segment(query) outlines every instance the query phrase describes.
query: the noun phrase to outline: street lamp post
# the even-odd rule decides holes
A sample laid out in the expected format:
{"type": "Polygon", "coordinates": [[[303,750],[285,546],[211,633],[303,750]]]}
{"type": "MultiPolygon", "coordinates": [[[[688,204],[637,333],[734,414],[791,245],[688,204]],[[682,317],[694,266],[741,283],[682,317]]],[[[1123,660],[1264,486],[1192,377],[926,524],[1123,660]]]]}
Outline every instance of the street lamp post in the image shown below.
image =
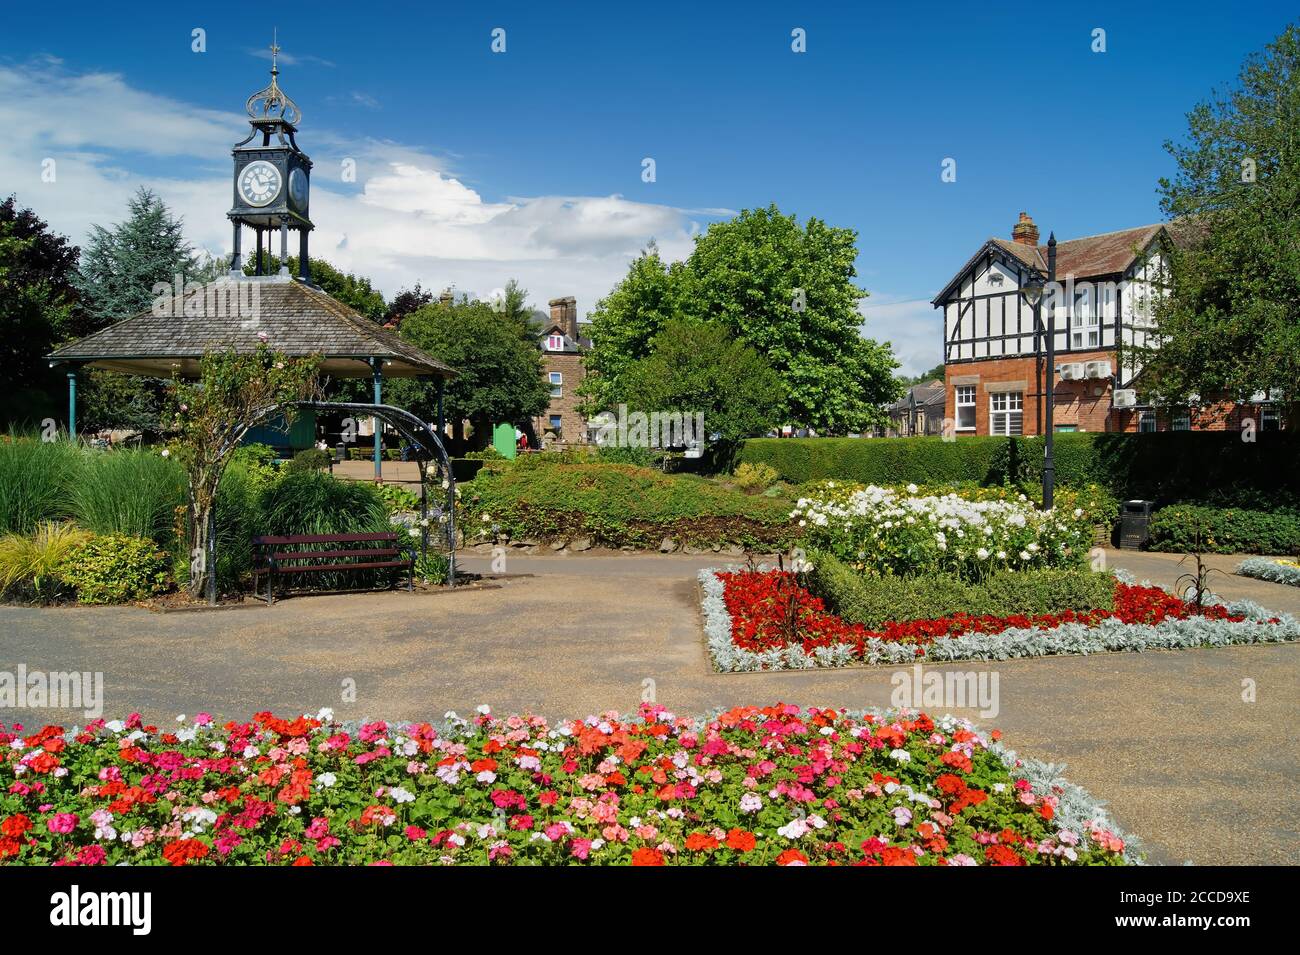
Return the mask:
{"type": "MultiPolygon", "coordinates": [[[[1054,505],[1054,386],[1056,373],[1055,364],[1055,334],[1054,319],[1056,296],[1056,252],[1057,242],[1052,232],[1048,242],[1048,268],[1047,283],[1053,287],[1047,321],[1046,388],[1045,442],[1042,488],[1043,497],[1042,508],[1049,511],[1054,505]]],[[[1021,294],[1034,311],[1036,326],[1041,326],[1041,305],[1044,288],[1043,280],[1034,274],[1022,284],[1021,294]]]]}

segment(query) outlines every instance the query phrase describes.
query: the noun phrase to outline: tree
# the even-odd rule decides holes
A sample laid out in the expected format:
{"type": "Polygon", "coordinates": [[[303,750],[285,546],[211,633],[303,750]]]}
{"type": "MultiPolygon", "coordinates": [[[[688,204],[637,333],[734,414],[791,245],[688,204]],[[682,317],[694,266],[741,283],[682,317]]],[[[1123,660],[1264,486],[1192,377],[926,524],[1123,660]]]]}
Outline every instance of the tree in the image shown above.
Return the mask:
{"type": "Polygon", "coordinates": [[[314,397],[319,358],[289,358],[261,344],[254,353],[210,352],[201,359],[201,378],[197,381],[173,380],[166,394],[165,428],[173,437],[172,446],[188,475],[188,506],[187,541],[191,557],[189,591],[194,597],[206,596],[210,603],[217,602],[215,504],[220,481],[232,454],[249,430],[274,415],[283,414],[287,426],[296,414],[292,403],[314,397]]]}
{"type": "Polygon", "coordinates": [[[632,411],[664,411],[703,415],[705,433],[719,435],[724,445],[731,446],[743,438],[763,434],[779,422],[784,395],[782,382],[763,357],[721,323],[687,319],[670,319],[652,340],[650,354],[632,364],[620,378],[618,399],[632,411]]]}
{"type": "Polygon", "coordinates": [[[1189,115],[1186,141],[1164,144],[1177,163],[1177,176],[1159,181],[1163,211],[1176,219],[1170,226],[1185,239],[1169,252],[1170,294],[1154,303],[1158,346],[1140,353],[1145,362],[1142,386],[1165,402],[1184,403],[1192,395],[1248,401],[1255,392],[1267,391],[1289,403],[1289,422],[1300,421],[1300,216],[1300,27],[1291,25],[1261,53],[1252,54],[1243,65],[1236,86],[1195,107],[1189,115]]]}
{"type": "MultiPolygon", "coordinates": [[[[456,368],[461,374],[445,385],[444,408],[447,419],[454,423],[456,440],[463,440],[462,418],[473,422],[477,435],[485,435],[493,423],[519,422],[541,413],[549,403],[549,390],[542,376],[541,354],[532,339],[521,334],[515,320],[484,302],[427,305],[405,317],[399,332],[403,339],[456,368]]],[[[392,400],[428,421],[435,419],[437,411],[437,386],[420,380],[406,379],[393,381],[390,390],[392,400]]]]}
{"type": "MultiPolygon", "coordinates": [[[[384,322],[388,307],[381,292],[374,288],[369,278],[343,272],[324,259],[309,257],[311,281],[332,297],[373,321],[384,322]]],[[[276,274],[280,267],[279,257],[264,253],[264,268],[267,274],[276,274]]],[[[289,273],[296,276],[298,272],[298,258],[290,256],[287,262],[289,273]]],[[[251,260],[244,265],[244,273],[250,275],[255,273],[255,262],[251,260]]]]}
{"type": "Polygon", "coordinates": [[[853,284],[856,234],[811,217],[802,228],[794,216],[785,216],[775,207],[745,211],[730,221],[714,224],[699,238],[685,264],[666,266],[652,248],[632,263],[628,276],[597,307],[592,328],[593,348],[586,365],[595,381],[586,389],[593,405],[606,402],[629,365],[648,354],[649,342],[670,317],[690,317],[724,325],[764,357],[784,383],[783,420],[831,434],[863,430],[883,419],[879,405],[895,399],[900,390],[892,374],[898,366],[888,347],[860,337],[862,318],[857,305],[867,293],[853,284]]]}
{"type": "Polygon", "coordinates": [[[917,385],[925,382],[937,380],[942,381],[945,376],[945,365],[941,363],[933,368],[916,376],[900,376],[898,379],[899,383],[905,388],[917,385]]]}
{"type": "Polygon", "coordinates": [[[78,249],[48,227],[31,209],[19,209],[13,195],[0,203],[0,341],[0,386],[8,398],[5,411],[9,421],[32,421],[53,414],[53,397],[58,380],[50,370],[44,355],[67,336],[75,320],[79,299],[74,283],[78,249]]]}
{"type": "Polygon", "coordinates": [[[681,263],[667,264],[661,259],[656,243],[652,242],[630,265],[628,273],[610,293],[596,304],[587,329],[593,346],[584,358],[585,378],[578,392],[587,398],[584,409],[588,414],[594,414],[615,405],[621,376],[635,362],[649,354],[652,340],[670,319],[687,313],[685,297],[685,266],[681,263]]]}
{"type": "Polygon", "coordinates": [[[90,239],[81,257],[77,283],[85,302],[85,327],[72,330],[74,335],[81,336],[150,309],[154,298],[155,283],[173,284],[176,275],[181,275],[183,281],[191,278],[198,266],[191,247],[184,237],[182,221],[174,217],[160,198],[150,190],[142,188],[128,201],[128,218],[109,229],[92,224],[90,239]]]}
{"type": "MultiPolygon", "coordinates": [[[[195,277],[201,267],[183,233],[182,224],[153,191],[142,188],[129,200],[127,218],[109,229],[93,224],[88,245],[82,254],[76,282],[84,305],[68,332],[74,339],[150,309],[154,298],[154,286],[160,282],[172,286],[178,274],[185,282],[195,277]]],[[[163,385],[158,379],[124,376],[114,372],[91,369],[80,391],[82,425],[88,432],[113,427],[128,427],[143,430],[157,428],[163,385]]]]}
{"type": "Polygon", "coordinates": [[[434,300],[433,292],[422,289],[418,282],[412,289],[402,289],[397,293],[389,304],[383,319],[385,325],[391,324],[395,327],[399,327],[402,320],[409,314],[426,305],[431,304],[434,300]]]}
{"type": "Polygon", "coordinates": [[[517,324],[522,334],[531,338],[531,332],[529,324],[533,311],[527,303],[528,291],[520,286],[516,279],[511,278],[506,284],[498,308],[502,314],[509,318],[517,324]]]}

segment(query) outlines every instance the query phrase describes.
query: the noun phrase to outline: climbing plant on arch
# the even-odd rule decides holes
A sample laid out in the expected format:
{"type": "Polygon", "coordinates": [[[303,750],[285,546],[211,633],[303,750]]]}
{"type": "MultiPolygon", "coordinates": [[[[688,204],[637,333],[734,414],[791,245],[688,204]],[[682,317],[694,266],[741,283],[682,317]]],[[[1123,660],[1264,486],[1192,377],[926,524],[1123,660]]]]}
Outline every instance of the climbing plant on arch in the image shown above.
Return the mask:
{"type": "Polygon", "coordinates": [[[250,429],[279,413],[291,424],[297,410],[297,403],[318,397],[319,356],[290,358],[262,343],[252,352],[209,351],[201,358],[199,379],[185,380],[176,375],[167,389],[163,425],[171,437],[170,447],[186,470],[188,481],[187,543],[190,556],[189,593],[217,602],[215,519],[215,500],[220,481],[233,452],[250,429]]]}

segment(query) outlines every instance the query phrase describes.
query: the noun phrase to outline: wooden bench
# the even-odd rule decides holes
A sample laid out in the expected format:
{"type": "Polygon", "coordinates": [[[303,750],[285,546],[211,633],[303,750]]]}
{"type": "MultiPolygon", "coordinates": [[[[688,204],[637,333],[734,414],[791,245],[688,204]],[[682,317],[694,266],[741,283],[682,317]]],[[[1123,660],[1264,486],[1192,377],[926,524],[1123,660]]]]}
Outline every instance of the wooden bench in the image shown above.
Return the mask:
{"type": "Polygon", "coordinates": [[[413,590],[414,572],[414,555],[406,556],[398,546],[398,532],[377,533],[265,536],[254,537],[253,590],[256,597],[259,578],[266,575],[268,582],[266,598],[269,607],[274,601],[274,585],[276,576],[320,572],[340,572],[405,566],[408,573],[408,589],[413,590]],[[299,545],[326,545],[320,549],[281,549],[287,546],[295,547],[299,545]],[[297,562],[323,559],[329,562],[303,564],[297,562]]]}

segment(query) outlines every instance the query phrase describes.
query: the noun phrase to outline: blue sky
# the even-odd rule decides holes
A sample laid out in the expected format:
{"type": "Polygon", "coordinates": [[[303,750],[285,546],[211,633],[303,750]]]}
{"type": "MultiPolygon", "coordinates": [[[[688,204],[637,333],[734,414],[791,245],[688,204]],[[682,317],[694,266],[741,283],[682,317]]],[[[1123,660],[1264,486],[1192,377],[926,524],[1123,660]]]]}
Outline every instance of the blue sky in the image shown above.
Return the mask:
{"type": "Polygon", "coordinates": [[[312,214],[320,229],[313,252],[368,274],[388,293],[415,281],[485,294],[517,275],[540,306],[550,297],[575,293],[585,313],[652,235],[669,255],[685,256],[693,234],[728,211],[769,204],[857,230],[867,335],[893,341],[908,372],[930,367],[940,359],[939,322],[928,301],[988,235],[1006,236],[1021,209],[1061,239],[1158,221],[1156,179],[1172,170],[1160,143],[1183,133],[1185,113],[1296,17],[1294,4],[898,4],[422,4],[321,2],[308,5],[135,5],[128,17],[107,4],[8,5],[0,45],[0,185],[81,242],[91,222],[111,223],[137,185],[152,185],[183,215],[194,242],[216,253],[228,249],[229,147],[243,137],[243,98],[265,83],[271,28],[280,28],[282,84],[306,114],[299,142],[316,159],[312,214]],[[357,181],[342,182],[338,172],[347,157],[357,160],[357,181]],[[39,180],[44,158],[58,160],[56,183],[39,180]],[[207,52],[191,52],[191,30],[205,29],[207,52]],[[491,52],[491,30],[506,30],[506,53],[491,52]],[[790,50],[794,28],[806,30],[807,53],[790,50]],[[956,159],[956,183],[939,179],[945,158],[956,159]],[[641,181],[643,158],[655,158],[656,182],[641,181]],[[1105,29],[1106,52],[1091,52],[1095,28],[1105,29]]]}

